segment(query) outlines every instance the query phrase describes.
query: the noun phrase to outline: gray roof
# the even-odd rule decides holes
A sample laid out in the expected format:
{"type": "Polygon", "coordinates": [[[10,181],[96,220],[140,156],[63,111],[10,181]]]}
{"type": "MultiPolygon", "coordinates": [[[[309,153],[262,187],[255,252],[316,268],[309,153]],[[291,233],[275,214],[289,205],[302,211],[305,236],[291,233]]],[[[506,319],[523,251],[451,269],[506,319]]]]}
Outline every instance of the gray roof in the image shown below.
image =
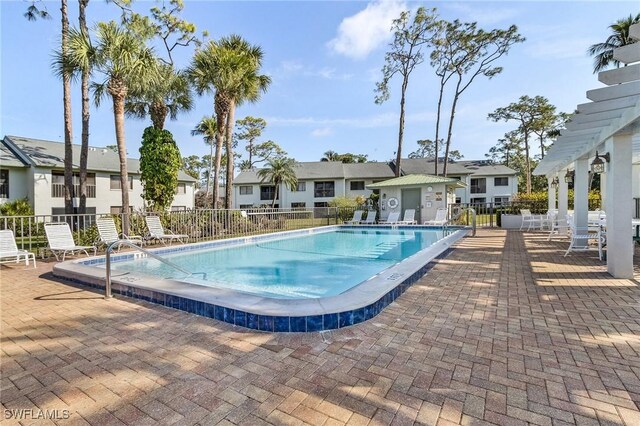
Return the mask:
{"type": "MultiPolygon", "coordinates": [[[[447,175],[471,175],[475,176],[504,175],[516,175],[517,171],[503,165],[493,164],[487,160],[471,160],[469,161],[457,161],[448,163],[447,170],[447,175]]],[[[401,167],[403,174],[435,174],[435,163],[433,159],[427,158],[415,158],[413,159],[402,159],[401,163],[401,167]]],[[[438,168],[441,173],[442,171],[443,163],[439,161],[438,168]]]]}
{"type": "Polygon", "coordinates": [[[4,144],[0,144],[0,166],[7,167],[21,167],[25,168],[29,166],[22,161],[21,161],[19,157],[14,153],[6,146],[4,144]]]}
{"type": "MultiPolygon", "coordinates": [[[[386,179],[395,177],[393,163],[380,162],[345,164],[338,162],[301,162],[297,163],[295,170],[297,178],[301,180],[326,179],[386,179]]],[[[476,161],[464,161],[450,162],[448,166],[448,175],[496,176],[517,175],[517,171],[502,165],[492,164],[488,161],[478,160],[476,161]]],[[[433,159],[402,159],[401,166],[403,175],[416,174],[434,174],[435,169],[433,159]]],[[[257,175],[259,169],[243,171],[234,179],[234,185],[241,185],[261,183],[261,179],[257,175]]],[[[442,166],[439,164],[440,172],[442,166]]]]}
{"type": "MultiPolygon", "coordinates": [[[[2,142],[2,147],[5,148],[9,147],[13,150],[18,150],[17,154],[22,156],[33,165],[39,167],[60,168],[64,168],[64,143],[58,142],[7,135],[2,142]]],[[[90,171],[119,172],[120,167],[119,157],[117,153],[109,149],[102,147],[90,147],[88,155],[88,164],[87,169],[90,171]]],[[[136,174],[140,174],[140,165],[138,159],[127,158],[128,173],[136,174]]],[[[79,169],[80,151],[80,145],[73,145],[73,165],[74,169],[79,169]]],[[[192,182],[196,180],[180,169],[178,177],[179,181],[185,181],[192,182]]]]}
{"type": "MultiPolygon", "coordinates": [[[[346,164],[339,162],[332,161],[330,162],[321,161],[317,162],[297,162],[295,169],[296,177],[300,180],[327,179],[345,179],[360,178],[365,179],[386,178],[393,177],[394,174],[388,163],[368,163],[346,164]]],[[[242,172],[234,179],[234,185],[262,183],[258,175],[259,168],[242,172]]]]}

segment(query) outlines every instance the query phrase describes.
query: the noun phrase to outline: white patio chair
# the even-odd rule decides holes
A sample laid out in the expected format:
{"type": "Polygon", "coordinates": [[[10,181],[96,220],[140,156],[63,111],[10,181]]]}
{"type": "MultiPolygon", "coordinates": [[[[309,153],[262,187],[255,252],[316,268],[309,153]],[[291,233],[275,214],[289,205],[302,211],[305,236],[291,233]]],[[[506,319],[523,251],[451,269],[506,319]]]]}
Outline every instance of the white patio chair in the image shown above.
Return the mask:
{"type": "Polygon", "coordinates": [[[355,210],[352,219],[343,223],[348,224],[358,224],[362,221],[362,217],[364,213],[364,211],[360,210],[355,210]]]}
{"type": "Polygon", "coordinates": [[[96,246],[79,246],[75,244],[71,230],[68,223],[47,223],[45,226],[45,233],[49,245],[48,250],[52,252],[58,261],[60,253],[62,254],[62,261],[64,261],[67,253],[75,254],[75,252],[84,252],[88,257],[89,255],[88,250],[93,250],[93,255],[95,255],[97,250],[96,246]]]}
{"type": "Polygon", "coordinates": [[[542,219],[540,215],[533,215],[529,209],[521,209],[520,212],[522,216],[522,221],[521,225],[520,230],[523,230],[524,226],[527,225],[527,231],[530,231],[533,227],[533,229],[537,229],[541,228],[542,224],[542,219]]]}
{"type": "Polygon", "coordinates": [[[438,208],[436,212],[436,215],[434,219],[430,220],[424,221],[424,225],[441,226],[447,225],[448,221],[447,217],[448,215],[448,209],[446,208],[438,208]]]}
{"type": "Polygon", "coordinates": [[[96,220],[97,229],[99,234],[97,242],[108,246],[117,241],[127,242],[139,246],[143,246],[143,240],[141,236],[128,236],[124,234],[118,234],[114,220],[110,217],[103,217],[96,220]]]}
{"type": "Polygon", "coordinates": [[[399,223],[404,224],[415,224],[418,222],[415,220],[415,216],[416,210],[414,209],[406,209],[404,213],[403,220],[399,221],[399,223]]]}
{"type": "Polygon", "coordinates": [[[24,259],[25,265],[29,266],[29,259],[33,260],[34,269],[36,266],[35,254],[24,250],[18,249],[13,232],[14,231],[6,229],[8,230],[0,230],[0,263],[7,263],[12,262],[19,263],[21,259],[24,259]]]}
{"type": "Polygon", "coordinates": [[[600,231],[594,232],[589,232],[590,227],[576,227],[574,220],[568,220],[570,232],[570,244],[564,255],[565,258],[570,252],[573,252],[593,250],[599,250],[599,257],[602,258],[602,248],[601,233],[600,231]],[[589,242],[596,242],[596,247],[592,246],[589,242]]]}
{"type": "Polygon", "coordinates": [[[569,224],[569,216],[566,216],[564,219],[558,218],[556,214],[551,221],[551,225],[547,241],[551,241],[552,237],[561,235],[560,231],[563,229],[565,230],[569,228],[568,222],[569,224]]]}
{"type": "Polygon", "coordinates": [[[188,235],[182,234],[175,234],[169,230],[169,233],[165,232],[163,227],[158,216],[146,216],[145,219],[149,233],[149,239],[156,239],[160,241],[165,245],[168,240],[170,245],[176,240],[179,242],[184,244],[188,239],[188,235]]]}
{"type": "Polygon", "coordinates": [[[364,221],[360,222],[362,224],[374,224],[376,223],[376,219],[377,211],[375,210],[370,209],[367,213],[367,216],[364,221]]]}
{"type": "Polygon", "coordinates": [[[400,214],[400,212],[390,212],[386,220],[382,221],[381,222],[381,223],[388,224],[395,224],[399,222],[400,214]]]}

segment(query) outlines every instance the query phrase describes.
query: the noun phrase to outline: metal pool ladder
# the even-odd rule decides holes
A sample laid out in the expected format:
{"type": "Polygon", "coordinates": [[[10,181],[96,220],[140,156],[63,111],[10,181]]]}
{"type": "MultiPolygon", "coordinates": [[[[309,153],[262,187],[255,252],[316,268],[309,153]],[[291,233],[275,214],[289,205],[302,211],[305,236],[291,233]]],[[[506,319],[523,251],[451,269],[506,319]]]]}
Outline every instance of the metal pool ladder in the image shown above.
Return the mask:
{"type": "Polygon", "coordinates": [[[195,274],[187,270],[164,258],[131,242],[126,240],[118,240],[108,245],[106,252],[106,272],[105,295],[105,299],[112,298],[111,283],[111,254],[114,247],[124,245],[137,250],[183,273],[187,274],[187,276],[191,276],[195,274]]]}

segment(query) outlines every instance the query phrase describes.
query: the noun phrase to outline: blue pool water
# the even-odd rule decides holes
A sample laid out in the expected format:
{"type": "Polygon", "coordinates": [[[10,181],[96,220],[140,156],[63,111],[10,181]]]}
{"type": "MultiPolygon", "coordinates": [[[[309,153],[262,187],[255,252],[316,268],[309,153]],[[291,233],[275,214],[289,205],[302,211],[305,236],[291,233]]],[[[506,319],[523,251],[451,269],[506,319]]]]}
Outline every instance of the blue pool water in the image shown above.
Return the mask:
{"type": "Polygon", "coordinates": [[[138,272],[162,278],[171,278],[206,286],[227,288],[263,296],[281,298],[314,298],[338,295],[433,244],[444,236],[444,231],[435,229],[408,230],[378,229],[341,229],[336,231],[264,241],[236,246],[183,252],[164,256],[166,259],[195,274],[188,277],[167,265],[150,258],[114,263],[113,270],[121,272],[138,272]]]}

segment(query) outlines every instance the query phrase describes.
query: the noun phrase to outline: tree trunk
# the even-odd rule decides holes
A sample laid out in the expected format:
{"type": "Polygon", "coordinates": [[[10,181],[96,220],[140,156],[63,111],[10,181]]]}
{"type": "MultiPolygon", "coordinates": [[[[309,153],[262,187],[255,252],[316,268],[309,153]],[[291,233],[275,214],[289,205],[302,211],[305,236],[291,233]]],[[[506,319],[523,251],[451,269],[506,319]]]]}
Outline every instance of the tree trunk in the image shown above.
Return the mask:
{"type": "Polygon", "coordinates": [[[275,204],[278,197],[279,185],[277,182],[274,185],[274,197],[272,203],[272,208],[275,208],[275,204]]]}
{"type": "Polygon", "coordinates": [[[225,208],[229,209],[233,208],[232,197],[232,188],[234,176],[234,166],[233,143],[233,130],[235,122],[235,101],[231,100],[226,126],[226,141],[227,164],[226,171],[225,194],[225,208]]]}
{"type": "Polygon", "coordinates": [[[541,155],[541,159],[544,159],[545,154],[544,149],[544,141],[543,134],[541,134],[540,137],[540,141],[541,155]]]}
{"type": "Polygon", "coordinates": [[[150,112],[150,117],[152,121],[153,126],[157,129],[161,130],[164,128],[164,124],[166,117],[168,113],[168,108],[164,102],[162,100],[158,101],[155,101],[151,104],[149,114],[150,112]]]}
{"type": "Polygon", "coordinates": [[[253,166],[252,159],[252,155],[253,139],[249,139],[249,168],[250,170],[253,166]]]}
{"type": "Polygon", "coordinates": [[[405,117],[405,110],[406,92],[408,84],[408,75],[405,74],[402,85],[401,94],[400,110],[399,125],[398,144],[396,158],[396,167],[395,176],[399,177],[401,173],[401,165],[402,147],[404,131],[405,117]]]}
{"type": "Polygon", "coordinates": [[[441,79],[440,86],[437,108],[436,126],[435,133],[435,141],[434,139],[435,147],[435,175],[438,176],[438,166],[439,160],[438,162],[439,148],[439,129],[441,114],[441,107],[443,96],[445,81],[444,82],[444,75],[441,79]]]}
{"type": "MultiPolygon", "coordinates": [[[[210,191],[211,177],[213,172],[214,162],[214,150],[215,142],[214,138],[209,138],[210,152],[209,166],[209,170],[207,175],[206,188],[205,192],[208,199],[208,197],[210,191]]],[[[214,137],[216,136],[215,134],[214,137]]]]}
{"type": "Polygon", "coordinates": [[[121,196],[122,204],[122,231],[125,235],[129,233],[129,218],[130,214],[129,203],[129,189],[126,146],[124,122],[125,122],[124,113],[124,108],[126,93],[126,88],[123,88],[123,83],[121,93],[116,95],[112,94],[115,128],[116,138],[120,163],[121,196]]]}
{"type": "Polygon", "coordinates": [[[527,194],[531,194],[531,169],[529,152],[528,133],[524,132],[525,153],[526,175],[526,190],[527,194]]]}
{"type": "Polygon", "coordinates": [[[459,89],[462,81],[462,77],[460,76],[456,85],[455,95],[453,101],[451,108],[451,112],[449,120],[445,152],[444,159],[443,176],[447,176],[448,161],[451,141],[452,132],[452,128],[454,120],[456,107],[458,99],[460,94],[459,89]]]}
{"type": "MultiPolygon", "coordinates": [[[[73,174],[73,148],[71,98],[71,77],[68,71],[63,69],[63,90],[64,140],[65,144],[64,151],[64,181],[65,185],[64,192],[65,214],[73,214],[73,199],[74,195],[73,174]]],[[[61,45],[62,56],[66,55],[67,49],[69,24],[67,10],[67,0],[62,0],[61,3],[62,26],[61,45]]]]}
{"type": "Polygon", "coordinates": [[[227,116],[227,111],[218,110],[216,107],[216,119],[217,123],[216,138],[216,159],[215,168],[213,171],[213,198],[211,202],[211,208],[216,209],[218,206],[218,201],[220,197],[220,189],[219,185],[220,181],[220,165],[222,158],[222,146],[224,142],[224,128],[227,116]]]}
{"type": "MultiPolygon", "coordinates": [[[[82,116],[82,134],[79,170],[80,186],[80,194],[79,211],[82,215],[86,213],[87,189],[87,173],[88,159],[89,137],[90,104],[89,91],[90,69],[83,69],[81,79],[82,116]]],[[[86,10],[89,0],[79,0],[79,24],[81,32],[85,37],[89,36],[86,20],[86,10]]]]}

